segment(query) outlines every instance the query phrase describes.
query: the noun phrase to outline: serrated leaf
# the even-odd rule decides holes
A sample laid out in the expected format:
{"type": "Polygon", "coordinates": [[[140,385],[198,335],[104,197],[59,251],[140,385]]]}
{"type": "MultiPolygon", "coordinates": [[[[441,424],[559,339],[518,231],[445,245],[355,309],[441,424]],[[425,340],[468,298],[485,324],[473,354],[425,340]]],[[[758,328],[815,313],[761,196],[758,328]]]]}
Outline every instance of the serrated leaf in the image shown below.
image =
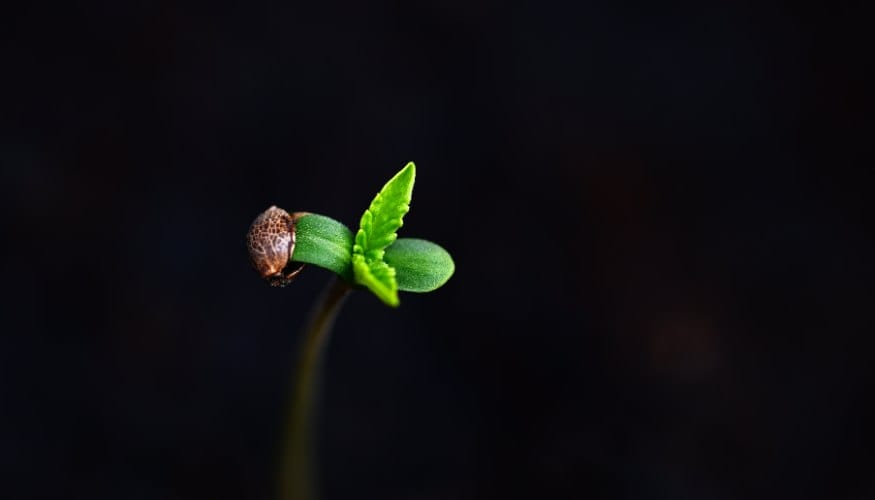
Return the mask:
{"type": "Polygon", "coordinates": [[[381,300],[389,306],[395,307],[399,306],[398,287],[396,279],[396,270],[383,261],[367,262],[364,256],[360,255],[353,255],[352,261],[354,274],[357,283],[366,287],[370,290],[381,300]]]}
{"type": "Polygon", "coordinates": [[[435,243],[423,239],[400,238],[385,250],[384,261],[395,269],[398,289],[402,291],[425,293],[432,291],[444,285],[454,273],[455,266],[451,256],[447,251],[435,243]]]}
{"type": "Polygon", "coordinates": [[[369,288],[382,300],[390,305],[396,306],[398,302],[397,292],[398,288],[394,271],[383,259],[386,248],[397,239],[397,231],[403,224],[403,217],[409,210],[415,178],[415,164],[411,162],[389,180],[375,197],[360,219],[360,228],[356,234],[353,249],[353,273],[355,282],[369,288]]]}
{"type": "Polygon", "coordinates": [[[415,176],[415,165],[411,161],[391,179],[387,182],[371,203],[360,219],[360,228],[356,235],[354,253],[361,254],[371,259],[381,260],[383,255],[379,253],[396,239],[398,229],[403,226],[403,217],[409,210],[415,176]]]}

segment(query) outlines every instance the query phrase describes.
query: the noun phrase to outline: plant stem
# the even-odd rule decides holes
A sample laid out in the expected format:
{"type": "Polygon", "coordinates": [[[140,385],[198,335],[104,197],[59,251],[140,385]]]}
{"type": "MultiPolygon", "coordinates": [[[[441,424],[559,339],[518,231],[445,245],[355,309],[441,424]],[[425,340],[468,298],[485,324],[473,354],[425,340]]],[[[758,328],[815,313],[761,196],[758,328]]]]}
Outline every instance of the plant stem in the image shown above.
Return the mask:
{"type": "Polygon", "coordinates": [[[313,500],[317,498],[316,485],[316,468],[314,462],[314,417],[316,400],[325,350],[335,318],[344,300],[351,290],[350,285],[334,276],[315,304],[303,334],[293,384],[293,394],[284,439],[279,482],[279,500],[313,500]]]}

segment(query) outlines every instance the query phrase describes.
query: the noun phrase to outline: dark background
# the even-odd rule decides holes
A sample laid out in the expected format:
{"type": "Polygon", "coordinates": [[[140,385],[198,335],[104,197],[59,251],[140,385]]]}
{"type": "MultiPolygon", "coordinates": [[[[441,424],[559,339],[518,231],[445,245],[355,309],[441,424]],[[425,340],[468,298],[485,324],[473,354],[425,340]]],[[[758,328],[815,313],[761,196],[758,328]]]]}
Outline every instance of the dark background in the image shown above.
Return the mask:
{"type": "Polygon", "coordinates": [[[472,1],[428,2],[178,4],[166,1],[20,6],[2,16],[0,150],[3,219],[0,378],[0,498],[270,499],[274,462],[299,328],[310,305],[330,274],[312,267],[287,289],[271,289],[249,268],[242,239],[252,218],[270,204],[329,215],[353,226],[379,186],[410,159],[418,163],[418,183],[402,235],[430,238],[452,251],[458,270],[446,287],[429,295],[403,295],[400,309],[392,311],[364,292],[347,302],[330,347],[321,413],[320,450],[324,498],[436,499],[579,498],[660,499],[802,498],[875,498],[872,320],[873,237],[870,97],[863,75],[873,66],[864,35],[872,25],[860,6],[717,2],[554,5],[472,1]]]}

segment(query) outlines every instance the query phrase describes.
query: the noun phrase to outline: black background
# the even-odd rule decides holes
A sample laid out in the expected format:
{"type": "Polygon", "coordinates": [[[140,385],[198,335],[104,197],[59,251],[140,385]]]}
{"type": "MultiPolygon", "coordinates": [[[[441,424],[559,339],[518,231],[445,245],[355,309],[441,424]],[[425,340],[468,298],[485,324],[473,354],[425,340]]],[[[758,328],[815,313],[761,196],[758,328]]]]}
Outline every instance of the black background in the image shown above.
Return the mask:
{"type": "Polygon", "coordinates": [[[875,496],[872,349],[872,185],[869,89],[861,76],[872,67],[864,36],[871,23],[858,6],[716,2],[561,5],[466,1],[426,2],[180,4],[168,1],[22,6],[3,16],[0,192],[4,209],[2,327],[0,350],[0,496],[7,498],[167,499],[268,499],[299,327],[329,274],[311,267],[288,289],[269,289],[248,266],[242,239],[251,219],[270,204],[328,215],[353,226],[379,186],[410,159],[418,163],[418,183],[402,235],[432,239],[452,251],[458,270],[446,287],[429,295],[403,295],[400,309],[392,311],[364,292],[353,295],[339,319],[328,355],[320,423],[321,484],[325,498],[436,499],[576,498],[683,499],[776,498],[871,498],[875,496]]]}

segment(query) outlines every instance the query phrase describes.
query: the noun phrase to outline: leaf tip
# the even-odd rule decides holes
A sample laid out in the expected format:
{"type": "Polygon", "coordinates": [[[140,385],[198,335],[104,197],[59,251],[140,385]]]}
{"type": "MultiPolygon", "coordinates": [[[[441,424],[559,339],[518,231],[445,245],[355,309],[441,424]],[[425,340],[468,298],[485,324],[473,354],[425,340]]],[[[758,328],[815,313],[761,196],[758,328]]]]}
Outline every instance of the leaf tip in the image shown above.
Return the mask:
{"type": "Polygon", "coordinates": [[[411,192],[412,188],[415,181],[416,171],[415,163],[410,160],[388,183],[392,183],[396,181],[403,181],[403,184],[408,185],[411,192]]]}

